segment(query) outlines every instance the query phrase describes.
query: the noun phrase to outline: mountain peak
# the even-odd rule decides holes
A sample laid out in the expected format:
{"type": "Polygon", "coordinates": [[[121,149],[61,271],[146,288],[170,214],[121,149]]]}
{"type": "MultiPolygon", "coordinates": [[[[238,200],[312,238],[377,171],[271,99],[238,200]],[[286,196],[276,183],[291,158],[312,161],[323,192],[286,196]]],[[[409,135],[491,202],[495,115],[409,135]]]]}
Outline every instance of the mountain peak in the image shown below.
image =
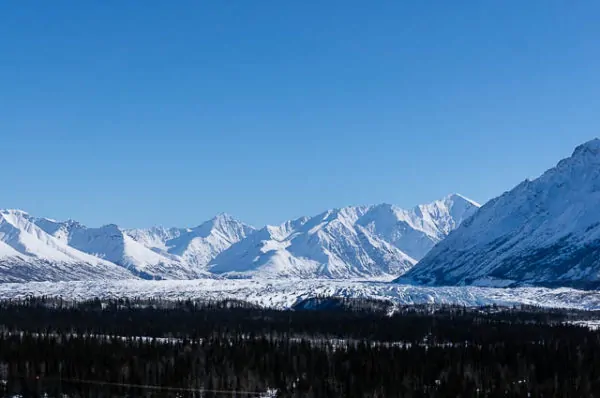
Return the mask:
{"type": "Polygon", "coordinates": [[[538,284],[586,287],[595,284],[600,285],[600,262],[597,257],[600,252],[600,213],[597,209],[600,204],[600,139],[594,139],[577,147],[571,157],[561,160],[556,167],[550,169],[534,180],[522,182],[513,189],[490,201],[424,257],[419,264],[406,274],[405,279],[430,284],[538,284]]]}
{"type": "Polygon", "coordinates": [[[209,220],[205,222],[197,227],[192,229],[197,232],[202,230],[206,234],[210,234],[212,230],[229,231],[241,228],[248,231],[253,230],[255,228],[239,220],[233,216],[228,213],[223,212],[219,213],[209,220]]]}
{"type": "Polygon", "coordinates": [[[25,216],[29,216],[29,213],[19,209],[2,209],[1,211],[0,209],[0,214],[8,215],[25,216]]]}
{"type": "Polygon", "coordinates": [[[217,214],[209,221],[217,222],[222,221],[237,221],[237,219],[230,214],[225,212],[221,212],[217,214]]]}
{"type": "Polygon", "coordinates": [[[26,212],[21,210],[15,209],[4,209],[0,211],[0,224],[4,222],[13,225],[19,224],[20,225],[24,225],[29,224],[32,217],[26,212]]]}
{"type": "Polygon", "coordinates": [[[248,275],[340,278],[391,275],[398,275],[410,268],[440,240],[477,209],[470,201],[457,196],[446,201],[442,200],[411,210],[405,210],[387,203],[367,206],[349,206],[331,209],[313,216],[289,221],[277,226],[267,226],[235,244],[218,255],[210,264],[210,270],[217,274],[248,275]]]}
{"type": "Polygon", "coordinates": [[[457,193],[451,193],[442,199],[442,201],[447,202],[445,203],[450,202],[463,201],[468,203],[477,207],[481,207],[481,204],[461,194],[457,193]]]}
{"type": "Polygon", "coordinates": [[[576,147],[571,157],[576,157],[588,154],[595,156],[600,155],[600,139],[596,138],[591,140],[580,145],[576,147]]]}

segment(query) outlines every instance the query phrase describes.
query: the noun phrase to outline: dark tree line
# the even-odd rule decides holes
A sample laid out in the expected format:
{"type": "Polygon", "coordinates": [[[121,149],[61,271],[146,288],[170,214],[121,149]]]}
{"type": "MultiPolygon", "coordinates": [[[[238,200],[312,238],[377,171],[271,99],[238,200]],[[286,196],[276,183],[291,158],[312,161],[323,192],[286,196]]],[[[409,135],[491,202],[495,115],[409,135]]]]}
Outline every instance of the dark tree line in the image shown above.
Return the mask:
{"type": "Polygon", "coordinates": [[[93,300],[85,302],[65,302],[56,299],[31,298],[23,300],[0,301],[0,327],[9,330],[40,332],[62,332],[128,336],[173,337],[196,339],[229,334],[245,334],[253,336],[314,337],[365,339],[381,341],[398,341],[417,342],[427,335],[439,342],[448,341],[502,341],[516,334],[514,324],[522,324],[518,334],[528,333],[528,339],[543,338],[538,325],[558,324],[571,319],[600,319],[600,313],[579,311],[551,310],[534,307],[506,308],[489,307],[469,308],[458,306],[410,306],[399,308],[390,316],[390,303],[360,299],[316,298],[308,306],[303,302],[290,311],[260,308],[241,301],[197,302],[187,301],[133,300],[93,300]],[[490,322],[495,324],[493,328],[489,327],[490,322]]]}
{"type": "Polygon", "coordinates": [[[390,303],[324,298],[318,298],[298,306],[295,311],[279,311],[260,309],[242,302],[167,302],[139,300],[92,301],[84,303],[66,303],[49,299],[34,299],[0,303],[0,378],[5,379],[4,393],[27,396],[62,395],[88,397],[129,396],[186,396],[221,397],[226,395],[214,392],[196,393],[186,390],[237,391],[227,396],[248,397],[271,388],[277,389],[281,397],[583,397],[600,396],[600,333],[561,322],[575,318],[588,318],[598,314],[570,311],[551,311],[534,308],[515,309],[447,307],[405,307],[390,315],[390,303]],[[172,390],[147,389],[139,386],[164,386],[172,390]]]}

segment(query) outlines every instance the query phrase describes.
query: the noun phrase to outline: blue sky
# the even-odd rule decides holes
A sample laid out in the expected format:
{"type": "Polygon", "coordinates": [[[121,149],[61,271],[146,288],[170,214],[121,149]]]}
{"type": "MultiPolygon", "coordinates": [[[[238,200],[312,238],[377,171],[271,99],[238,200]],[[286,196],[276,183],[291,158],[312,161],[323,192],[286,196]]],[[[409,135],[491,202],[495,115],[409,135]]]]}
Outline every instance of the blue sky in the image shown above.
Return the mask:
{"type": "Polygon", "coordinates": [[[375,1],[250,1],[178,2],[66,1],[7,1],[0,5],[0,125],[2,176],[0,208],[21,208],[33,214],[61,219],[73,218],[93,226],[111,222],[128,227],[153,225],[195,225],[223,210],[258,226],[345,205],[387,202],[407,207],[458,192],[484,203],[527,177],[535,177],[571,152],[576,145],[599,135],[600,85],[600,1],[375,1]]]}

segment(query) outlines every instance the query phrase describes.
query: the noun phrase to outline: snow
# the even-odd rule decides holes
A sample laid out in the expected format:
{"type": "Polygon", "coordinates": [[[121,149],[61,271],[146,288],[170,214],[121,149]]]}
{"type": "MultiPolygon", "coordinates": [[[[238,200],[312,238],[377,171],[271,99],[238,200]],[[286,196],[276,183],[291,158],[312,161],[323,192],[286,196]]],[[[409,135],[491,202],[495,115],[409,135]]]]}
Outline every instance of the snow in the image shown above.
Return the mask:
{"type": "Polygon", "coordinates": [[[600,154],[600,140],[599,138],[595,138],[579,146],[574,150],[573,155],[575,156],[583,152],[589,152],[593,154],[593,155],[597,155],[600,154]]]}
{"type": "Polygon", "coordinates": [[[267,279],[237,279],[215,280],[211,279],[147,281],[141,280],[120,280],[12,283],[0,284],[0,299],[19,298],[42,295],[80,300],[94,298],[112,298],[137,297],[173,300],[190,299],[216,300],[229,299],[237,299],[272,308],[286,309],[305,299],[320,296],[348,297],[382,299],[387,299],[399,305],[422,304],[451,304],[471,306],[493,305],[510,306],[522,304],[529,305],[537,305],[545,307],[596,310],[600,309],[600,293],[566,288],[551,289],[538,287],[498,288],[465,286],[455,287],[432,287],[395,284],[382,281],[360,280],[333,280],[288,278],[275,281],[267,279]]]}
{"type": "Polygon", "coordinates": [[[52,222],[47,219],[39,219],[34,222],[42,228],[71,247],[95,257],[105,260],[127,269],[133,270],[137,273],[143,272],[147,274],[162,277],[183,278],[193,275],[187,273],[179,263],[177,259],[162,255],[139,243],[129,236],[116,225],[111,224],[96,228],[88,228],[78,223],[68,222],[52,222]]]}
{"type": "Polygon", "coordinates": [[[178,228],[166,228],[157,226],[145,229],[126,229],[124,232],[138,242],[147,247],[153,250],[161,252],[166,252],[168,248],[166,243],[178,237],[182,234],[189,232],[192,229],[178,228]]]}
{"type": "Polygon", "coordinates": [[[591,330],[600,330],[600,320],[576,320],[578,321],[574,321],[566,322],[569,324],[585,327],[591,330]]]}
{"type": "MultiPolygon", "coordinates": [[[[156,227],[145,230],[124,230],[113,224],[109,224],[98,228],[90,228],[73,221],[60,222],[44,218],[29,217],[36,225],[65,244],[100,259],[105,260],[132,271],[135,275],[142,274],[148,277],[163,279],[185,279],[209,276],[206,270],[207,263],[218,253],[253,231],[253,229],[227,215],[219,215],[211,220],[195,228],[166,228],[156,227]]],[[[48,261],[56,261],[55,256],[47,255],[48,261]]]]}
{"type": "Polygon", "coordinates": [[[19,210],[0,210],[0,281],[17,281],[46,279],[51,280],[87,279],[131,277],[131,274],[114,264],[78,250],[68,245],[63,241],[47,233],[35,224],[29,214],[19,210]]]}
{"type": "MultiPolygon", "coordinates": [[[[10,268],[18,267],[18,276],[9,275],[0,281],[26,281],[30,262],[36,270],[30,280],[44,280],[47,268],[58,264],[47,277],[53,280],[81,279],[82,275],[75,269],[69,269],[68,264],[101,264],[104,268],[113,270],[119,275],[139,276],[148,279],[190,279],[220,275],[227,277],[272,277],[334,278],[398,276],[409,269],[438,242],[477,209],[477,204],[457,194],[453,194],[432,203],[405,210],[392,205],[352,206],[328,210],[315,216],[291,220],[277,226],[267,226],[258,230],[223,213],[193,228],[175,228],[123,229],[113,223],[93,229],[73,220],[59,221],[47,218],[37,218],[18,210],[3,210],[2,217],[0,247],[0,265],[10,268]]],[[[115,273],[111,271],[107,275],[97,272],[93,279],[109,278],[115,273]]]]}
{"type": "MultiPolygon", "coordinates": [[[[28,220],[28,214],[22,211],[9,210],[0,212],[0,239],[14,250],[23,255],[37,257],[51,257],[59,261],[67,262],[75,260],[80,255],[84,258],[88,257],[82,253],[77,253],[69,248],[58,240],[45,233],[28,220]]],[[[90,259],[94,263],[97,259],[90,257],[86,259],[90,259]]]]}
{"type": "Polygon", "coordinates": [[[595,139],[576,148],[571,157],[565,159],[533,181],[526,180],[510,191],[487,203],[473,216],[430,252],[420,263],[400,280],[432,284],[506,284],[534,284],[549,283],[582,286],[591,282],[600,282],[600,203],[600,140],[595,139]]]}
{"type": "Polygon", "coordinates": [[[189,230],[175,238],[164,242],[168,252],[182,257],[184,262],[206,268],[209,262],[217,255],[228,248],[233,244],[238,242],[254,232],[254,228],[238,221],[228,214],[222,213],[197,227],[189,230]]]}
{"type": "Polygon", "coordinates": [[[477,204],[459,195],[451,195],[438,201],[409,210],[405,210],[389,204],[370,206],[353,206],[329,210],[312,217],[305,217],[276,226],[266,226],[247,238],[233,245],[214,258],[210,264],[211,272],[225,275],[244,274],[248,277],[317,277],[340,278],[399,275],[409,269],[428,251],[464,220],[476,211],[477,204]]]}
{"type": "Polygon", "coordinates": [[[478,208],[481,207],[481,204],[459,193],[453,193],[444,199],[445,202],[448,203],[451,201],[454,202],[459,202],[463,201],[468,203],[473,206],[478,208]]]}

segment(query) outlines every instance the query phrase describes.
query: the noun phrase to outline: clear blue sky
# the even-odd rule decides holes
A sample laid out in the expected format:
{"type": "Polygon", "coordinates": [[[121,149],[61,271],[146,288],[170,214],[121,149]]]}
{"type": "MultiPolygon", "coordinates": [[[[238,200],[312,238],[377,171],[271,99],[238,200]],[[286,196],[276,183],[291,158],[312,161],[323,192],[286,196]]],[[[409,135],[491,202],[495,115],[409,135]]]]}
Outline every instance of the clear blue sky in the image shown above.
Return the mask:
{"type": "Polygon", "coordinates": [[[124,226],[195,225],[223,210],[253,224],[277,223],[301,215],[312,215],[330,207],[387,202],[410,207],[457,191],[483,203],[528,177],[535,177],[571,152],[576,145],[600,134],[600,2],[596,1],[263,1],[24,1],[0,3],[0,208],[21,208],[35,215],[76,219],[92,226],[113,222],[124,226]]]}

